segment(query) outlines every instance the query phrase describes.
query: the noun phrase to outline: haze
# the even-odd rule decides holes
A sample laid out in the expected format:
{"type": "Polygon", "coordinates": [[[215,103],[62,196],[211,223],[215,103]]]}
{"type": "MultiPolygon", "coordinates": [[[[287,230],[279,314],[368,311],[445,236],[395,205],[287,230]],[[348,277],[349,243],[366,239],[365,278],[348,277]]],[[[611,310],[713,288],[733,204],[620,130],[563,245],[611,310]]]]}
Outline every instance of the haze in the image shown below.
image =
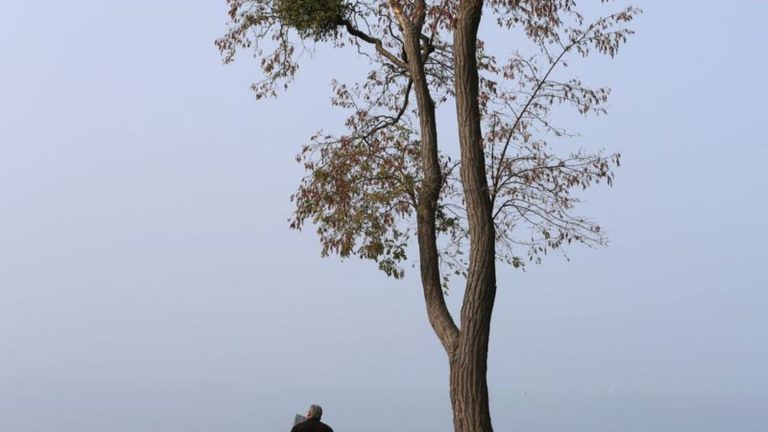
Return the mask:
{"type": "MultiPolygon", "coordinates": [[[[289,231],[290,196],[303,173],[292,157],[317,128],[338,128],[344,113],[329,108],[330,78],[353,80],[365,69],[353,57],[322,49],[306,62],[294,87],[278,100],[256,102],[247,86],[258,77],[258,64],[246,55],[225,67],[212,42],[225,31],[225,1],[42,0],[4,3],[0,17],[0,432],[232,432],[289,430],[294,415],[313,403],[324,405],[327,421],[338,432],[361,430],[446,431],[451,425],[445,354],[429,328],[415,270],[403,281],[389,280],[369,262],[321,258],[315,233],[289,231]]],[[[569,119],[582,136],[574,146],[601,147],[624,154],[615,187],[589,190],[582,212],[600,221],[613,239],[608,249],[569,249],[570,262],[557,255],[523,273],[506,268],[500,273],[489,366],[493,418],[496,431],[762,432],[768,429],[768,347],[766,339],[768,296],[766,212],[768,141],[765,134],[768,2],[654,1],[633,2],[646,11],[633,26],[638,32],[615,60],[595,59],[575,69],[585,81],[614,88],[608,116],[569,119]]],[[[462,294],[456,288],[448,299],[455,310],[462,294]]]]}

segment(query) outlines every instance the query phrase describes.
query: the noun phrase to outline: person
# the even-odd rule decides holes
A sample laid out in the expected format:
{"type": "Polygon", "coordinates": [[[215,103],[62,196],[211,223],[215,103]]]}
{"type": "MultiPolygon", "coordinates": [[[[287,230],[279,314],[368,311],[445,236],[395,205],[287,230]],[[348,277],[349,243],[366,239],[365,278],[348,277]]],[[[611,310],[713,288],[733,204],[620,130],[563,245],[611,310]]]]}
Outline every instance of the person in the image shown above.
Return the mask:
{"type": "Polygon", "coordinates": [[[332,428],[320,421],[323,413],[322,407],[312,404],[307,413],[306,420],[293,426],[290,432],[333,432],[332,428]]]}

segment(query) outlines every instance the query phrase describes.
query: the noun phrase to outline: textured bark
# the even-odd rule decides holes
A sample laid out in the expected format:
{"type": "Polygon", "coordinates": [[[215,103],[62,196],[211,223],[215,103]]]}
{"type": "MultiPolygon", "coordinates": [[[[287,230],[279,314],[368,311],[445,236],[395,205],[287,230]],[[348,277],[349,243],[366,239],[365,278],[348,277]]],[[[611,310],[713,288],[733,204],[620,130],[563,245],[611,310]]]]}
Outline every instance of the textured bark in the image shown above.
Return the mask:
{"type": "Polygon", "coordinates": [[[461,159],[461,175],[467,210],[470,246],[468,274],[461,314],[461,329],[456,350],[451,357],[451,370],[450,391],[454,414],[454,427],[456,432],[491,432],[492,428],[488,402],[487,371],[487,358],[491,319],[496,294],[495,260],[495,229],[492,217],[492,206],[488,185],[481,127],[481,117],[478,96],[479,81],[477,59],[477,34],[483,6],[482,0],[464,0],[460,2],[454,35],[455,81],[456,101],[461,159]]]}
{"type": "Polygon", "coordinates": [[[459,331],[446,305],[441,284],[435,218],[442,179],[438,155],[437,131],[435,105],[432,99],[424,69],[422,56],[426,54],[422,49],[420,39],[423,17],[416,16],[414,22],[399,14],[400,23],[404,31],[404,45],[408,61],[407,67],[412,80],[419,113],[422,161],[424,176],[419,193],[417,213],[417,232],[419,249],[421,278],[429,321],[440,341],[448,353],[452,352],[456,345],[459,331]]]}
{"type": "Polygon", "coordinates": [[[424,179],[419,194],[417,217],[421,277],[429,320],[435,332],[448,354],[450,369],[450,389],[455,432],[492,432],[486,374],[491,316],[495,297],[495,234],[482,139],[480,108],[478,102],[477,33],[483,5],[482,1],[462,1],[454,35],[455,80],[456,102],[461,153],[461,174],[467,210],[470,246],[468,274],[461,314],[461,331],[457,327],[447,308],[441,286],[435,224],[435,217],[442,178],[438,157],[438,145],[434,103],[431,97],[423,66],[423,58],[429,47],[423,47],[420,39],[422,18],[417,16],[410,20],[393,7],[404,33],[404,46],[407,58],[407,69],[412,80],[418,107],[424,179]]]}

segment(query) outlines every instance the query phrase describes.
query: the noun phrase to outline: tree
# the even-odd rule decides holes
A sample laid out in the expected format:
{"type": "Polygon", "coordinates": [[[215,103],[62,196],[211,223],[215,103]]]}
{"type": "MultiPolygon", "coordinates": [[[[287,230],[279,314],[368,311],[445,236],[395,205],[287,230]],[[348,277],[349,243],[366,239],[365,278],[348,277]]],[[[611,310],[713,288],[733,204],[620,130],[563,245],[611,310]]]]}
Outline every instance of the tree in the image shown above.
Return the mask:
{"type": "Polygon", "coordinates": [[[296,157],[307,171],[293,197],[296,207],[290,225],[299,230],[309,221],[317,230],[324,255],[357,256],[375,261],[387,275],[401,279],[414,236],[428,319],[448,357],[455,432],[491,432],[486,375],[489,333],[497,286],[496,265],[501,262],[517,268],[540,261],[544,255],[572,243],[601,246],[606,240],[598,224],[573,213],[579,201],[574,192],[604,181],[611,185],[619,154],[555,150],[574,135],[553,123],[552,110],[567,105],[584,114],[604,112],[610,89],[586,87],[579,79],[556,79],[568,66],[568,58],[598,53],[613,57],[632,31],[624,27],[640,12],[632,6],[587,22],[571,0],[228,0],[230,28],[216,43],[229,63],[239,49],[252,49],[261,64],[264,78],[253,85],[257,98],[274,96],[292,82],[299,68],[297,53],[322,43],[353,50],[372,68],[360,82],[350,85],[333,81],[333,105],[350,110],[343,135],[318,132],[296,157]],[[459,156],[438,140],[437,106],[455,103],[459,156]],[[512,37],[517,50],[501,58],[477,35],[484,14],[494,29],[512,37]],[[465,280],[459,327],[444,301],[450,276],[465,280]]]}

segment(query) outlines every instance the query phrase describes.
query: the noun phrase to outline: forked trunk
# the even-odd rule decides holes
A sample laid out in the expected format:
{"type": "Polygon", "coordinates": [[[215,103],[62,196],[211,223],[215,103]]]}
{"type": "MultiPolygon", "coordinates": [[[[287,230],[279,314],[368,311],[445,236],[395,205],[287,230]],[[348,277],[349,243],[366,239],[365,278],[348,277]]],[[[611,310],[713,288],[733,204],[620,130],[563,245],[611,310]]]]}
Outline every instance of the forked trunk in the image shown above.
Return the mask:
{"type": "Polygon", "coordinates": [[[419,196],[417,214],[421,277],[429,319],[450,360],[450,393],[453,411],[455,432],[492,432],[486,375],[490,325],[496,290],[495,269],[495,232],[487,180],[478,101],[478,75],[476,53],[477,33],[482,7],[482,0],[461,0],[454,37],[455,84],[461,158],[461,175],[467,211],[470,249],[467,281],[461,314],[461,331],[457,328],[446,306],[440,282],[439,258],[436,241],[435,217],[442,180],[438,157],[437,134],[434,103],[431,98],[423,63],[424,52],[420,43],[422,19],[408,20],[397,7],[393,7],[404,32],[404,46],[408,60],[408,68],[417,102],[420,121],[423,178],[419,196]]]}

